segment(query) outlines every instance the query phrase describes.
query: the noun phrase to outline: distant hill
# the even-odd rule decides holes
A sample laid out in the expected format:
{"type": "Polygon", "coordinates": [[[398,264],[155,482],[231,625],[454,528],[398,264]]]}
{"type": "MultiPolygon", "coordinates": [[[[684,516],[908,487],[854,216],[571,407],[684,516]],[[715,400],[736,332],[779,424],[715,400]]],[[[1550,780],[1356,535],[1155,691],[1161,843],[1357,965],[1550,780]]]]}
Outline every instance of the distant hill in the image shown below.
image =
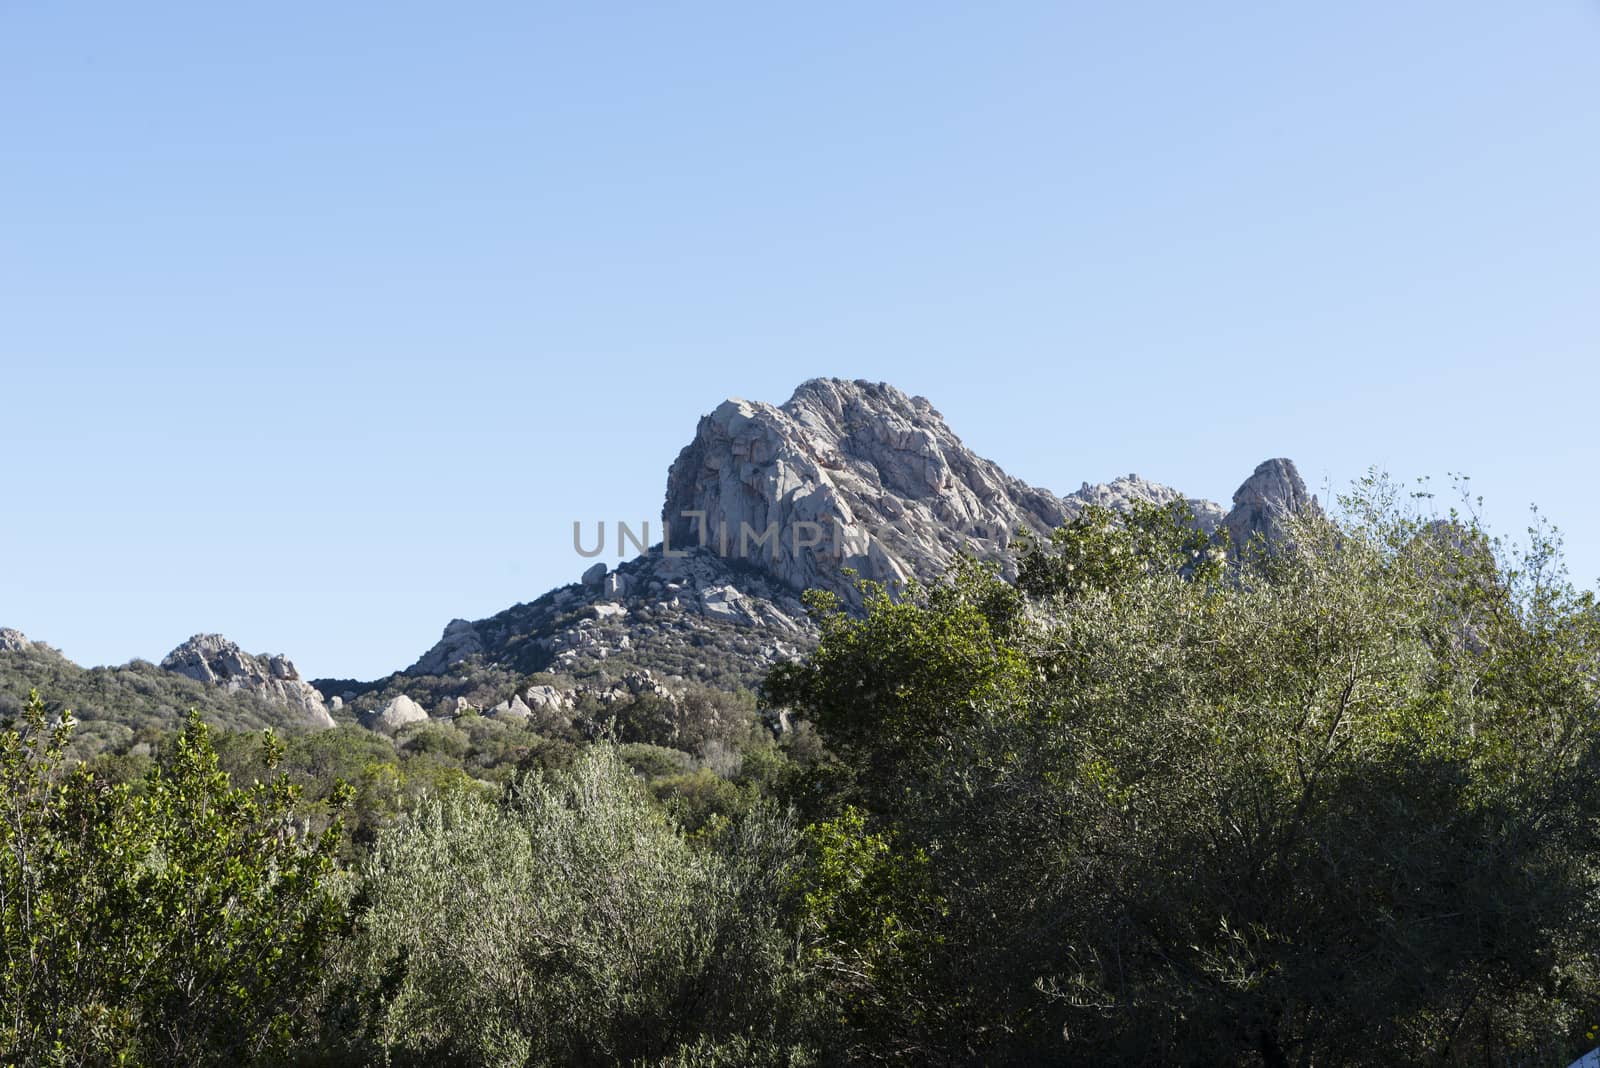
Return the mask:
{"type": "Polygon", "coordinates": [[[198,709],[209,721],[233,729],[297,730],[324,724],[307,709],[253,689],[205,681],[139,659],[119,667],[82,668],[51,647],[10,629],[0,631],[0,721],[19,712],[31,689],[37,689],[53,714],[70,713],[80,724],[74,738],[74,750],[84,757],[103,750],[124,748],[146,735],[152,738],[173,729],[191,709],[198,709]]]}

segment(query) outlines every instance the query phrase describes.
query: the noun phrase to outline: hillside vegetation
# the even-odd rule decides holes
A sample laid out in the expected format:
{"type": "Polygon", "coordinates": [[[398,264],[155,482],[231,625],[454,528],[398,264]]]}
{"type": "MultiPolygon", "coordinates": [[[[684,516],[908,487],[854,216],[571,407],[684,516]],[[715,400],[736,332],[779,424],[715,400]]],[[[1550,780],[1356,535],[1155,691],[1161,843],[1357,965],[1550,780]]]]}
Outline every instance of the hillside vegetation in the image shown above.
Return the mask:
{"type": "Polygon", "coordinates": [[[141,753],[160,737],[177,732],[189,710],[201,711],[208,722],[232,730],[257,730],[285,725],[285,710],[248,692],[227,690],[191,679],[139,659],[118,667],[81,667],[48,647],[37,645],[26,649],[0,651],[0,717],[13,718],[20,714],[33,690],[42,694],[48,711],[58,716],[70,710],[79,725],[71,741],[75,755],[87,757],[103,752],[127,751],[131,746],[142,746],[141,753]]]}
{"type": "Polygon", "coordinates": [[[766,678],[761,701],[789,727],[774,738],[747,701],[698,703],[699,727],[669,722],[686,704],[595,709],[554,731],[469,714],[384,735],[348,727],[282,740],[208,728],[199,715],[143,752],[113,747],[85,764],[65,759],[71,732],[33,699],[0,732],[0,940],[0,1060],[18,1064],[813,1065],[844,1064],[1561,1065],[1592,1045],[1599,1020],[1600,722],[1596,715],[1600,620],[1593,597],[1565,581],[1557,542],[1539,527],[1520,550],[1492,538],[1470,515],[1422,516],[1393,486],[1374,478],[1344,500],[1337,519],[1308,511],[1288,518],[1274,543],[1224,548],[1170,506],[1142,505],[1123,516],[1094,506],[1023,549],[1015,582],[976,562],[894,597],[868,582],[854,611],[829,592],[808,595],[820,644],[766,678]]]}

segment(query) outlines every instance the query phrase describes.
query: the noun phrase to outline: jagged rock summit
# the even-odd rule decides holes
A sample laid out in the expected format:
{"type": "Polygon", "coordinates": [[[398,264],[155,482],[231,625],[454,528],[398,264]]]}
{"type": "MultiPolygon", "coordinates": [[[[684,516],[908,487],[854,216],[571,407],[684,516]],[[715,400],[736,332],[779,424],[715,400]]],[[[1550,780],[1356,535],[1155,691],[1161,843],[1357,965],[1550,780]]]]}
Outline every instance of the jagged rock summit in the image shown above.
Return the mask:
{"type": "MultiPolygon", "coordinates": [[[[489,669],[526,674],[549,671],[575,678],[639,669],[717,686],[755,686],[773,662],[802,653],[816,637],[799,595],[817,586],[859,604],[855,576],[889,583],[937,578],[963,550],[1009,563],[1007,549],[1017,529],[1045,533],[1095,505],[1125,512],[1140,503],[1184,504],[1207,534],[1225,527],[1240,545],[1259,532],[1271,542],[1289,513],[1314,504],[1289,460],[1268,460],[1238,490],[1232,511],[1132,473],[1062,495],[1025,484],[966,447],[930,402],[882,383],[823,378],[807,381],[782,405],[731,398],[704,416],[669,470],[663,512],[664,542],[630,561],[588,564],[574,583],[480,621],[452,620],[437,644],[396,679],[431,707],[489,669]]],[[[520,714],[507,696],[500,714],[520,714]]]]}
{"type": "Polygon", "coordinates": [[[218,634],[197,634],[166,655],[160,665],[163,669],[231,691],[245,691],[301,714],[307,727],[322,728],[335,726],[322,693],[302,679],[292,662],[282,655],[254,655],[246,653],[235,643],[218,634]]]}
{"type": "Polygon", "coordinates": [[[1235,550],[1246,548],[1258,535],[1268,547],[1282,540],[1285,521],[1293,514],[1320,512],[1320,503],[1308,490],[1293,462],[1283,457],[1263,461],[1233,495],[1233,509],[1226,515],[1225,524],[1235,550]]]}
{"type": "MultiPolygon", "coordinates": [[[[1140,500],[1161,503],[1185,499],[1178,491],[1131,475],[1107,485],[1088,486],[1065,498],[1021,482],[966,447],[925,397],[910,397],[886,383],[820,378],[804,382],[783,406],[732,398],[701,419],[694,439],[671,465],[662,519],[671,547],[702,546],[762,571],[791,589],[825,588],[854,604],[859,594],[846,568],[862,578],[889,583],[936,576],[964,549],[986,557],[1001,556],[1019,528],[1041,533],[1054,529],[1091,503],[1125,508],[1140,500]]],[[[1215,526],[1222,509],[1199,501],[1202,522],[1215,526]]]]}
{"type": "Polygon", "coordinates": [[[1091,485],[1085,482],[1080,489],[1067,496],[1070,507],[1089,505],[1107,508],[1119,512],[1128,512],[1139,503],[1149,503],[1163,506],[1181,504],[1186,505],[1194,518],[1196,525],[1208,534],[1214,533],[1224,522],[1227,512],[1218,504],[1207,499],[1187,497],[1175,489],[1143,478],[1134,472],[1105,483],[1091,485]]]}

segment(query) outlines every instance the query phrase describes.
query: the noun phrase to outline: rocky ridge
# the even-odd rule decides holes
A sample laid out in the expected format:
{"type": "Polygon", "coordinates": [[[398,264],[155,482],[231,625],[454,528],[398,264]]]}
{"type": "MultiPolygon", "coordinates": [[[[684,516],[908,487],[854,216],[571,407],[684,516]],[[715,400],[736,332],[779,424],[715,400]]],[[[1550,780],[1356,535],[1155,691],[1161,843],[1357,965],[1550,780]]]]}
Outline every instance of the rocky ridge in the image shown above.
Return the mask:
{"type": "Polygon", "coordinates": [[[243,691],[302,714],[304,727],[323,728],[335,726],[323,695],[313,686],[302,679],[291,661],[280,655],[254,655],[246,653],[235,643],[218,634],[197,634],[177,647],[162,660],[160,668],[232,692],[243,691]]]}
{"type": "Polygon", "coordinates": [[[0,628],[0,652],[22,652],[38,648],[46,648],[42,644],[31,641],[23,632],[10,628],[0,628]]]}
{"type": "MultiPolygon", "coordinates": [[[[823,588],[857,605],[857,577],[889,583],[936,578],[963,550],[1004,562],[1016,530],[1044,533],[1095,505],[1125,512],[1140,503],[1184,504],[1207,533],[1227,529],[1236,544],[1278,537],[1285,515],[1316,504],[1289,460],[1268,460],[1241,486],[1230,509],[1131,473],[1060,496],[1017,480],[967,448],[928,401],[880,383],[819,378],[802,384],[783,406],[731,398],[706,415],[669,470],[663,513],[664,542],[620,565],[591,564],[579,581],[480,621],[452,620],[435,646],[388,683],[384,693],[411,692],[438,714],[448,714],[489,667],[518,676],[548,671],[581,681],[563,698],[568,706],[579,693],[606,694],[619,674],[652,670],[671,686],[693,681],[723,688],[754,687],[771,664],[804,653],[816,635],[799,596],[805,588],[823,588]]],[[[489,713],[518,717],[534,700],[500,695],[489,713]]]]}
{"type": "Polygon", "coordinates": [[[1060,497],[1014,478],[966,447],[926,398],[908,396],[888,384],[816,378],[805,383],[781,406],[733,398],[700,420],[694,440],[684,448],[670,468],[662,520],[671,546],[710,546],[793,589],[824,588],[853,604],[860,603],[855,576],[890,584],[940,575],[962,551],[1002,560],[1018,529],[1043,534],[1076,517],[1087,504],[1126,510],[1139,503],[1187,503],[1198,524],[1210,533],[1226,518],[1222,507],[1132,474],[1060,497]]]}
{"type": "MultiPolygon", "coordinates": [[[[677,702],[696,687],[735,692],[754,689],[772,664],[804,654],[817,634],[800,598],[805,588],[829,589],[848,604],[859,604],[858,577],[888,583],[936,579],[963,550],[1008,564],[1016,530],[1045,533],[1096,505],[1124,512],[1141,503],[1184,504],[1203,531],[1226,531],[1235,546],[1280,540],[1287,516],[1319,505],[1289,460],[1261,463],[1233,496],[1231,510],[1131,473],[1059,496],[1016,479],[963,445],[931,403],[882,383],[814,378],[780,406],[731,398],[704,417],[669,469],[663,511],[664,542],[615,566],[596,561],[575,582],[481,620],[452,619],[436,644],[406,669],[379,681],[304,680],[287,657],[253,656],[219,635],[196,635],[155,665],[110,669],[136,688],[144,671],[193,679],[222,701],[255,701],[259,707],[227,706],[230,717],[249,724],[288,712],[288,725],[315,729],[335,725],[334,715],[391,733],[431,718],[475,714],[551,728],[636,699],[677,702]]],[[[15,631],[0,629],[0,655],[40,676],[59,654],[15,631]]]]}

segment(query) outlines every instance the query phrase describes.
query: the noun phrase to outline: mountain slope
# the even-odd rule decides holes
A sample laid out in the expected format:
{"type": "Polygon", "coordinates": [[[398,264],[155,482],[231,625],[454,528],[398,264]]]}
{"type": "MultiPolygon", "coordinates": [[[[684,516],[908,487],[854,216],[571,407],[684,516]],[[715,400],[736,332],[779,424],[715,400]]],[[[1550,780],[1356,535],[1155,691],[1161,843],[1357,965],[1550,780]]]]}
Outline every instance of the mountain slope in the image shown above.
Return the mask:
{"type": "Polygon", "coordinates": [[[881,383],[817,378],[803,383],[783,406],[731,398],[707,414],[669,469],[663,512],[664,542],[615,568],[592,566],[582,580],[480,621],[452,620],[438,643],[406,670],[376,684],[318,681],[326,693],[343,693],[365,712],[404,692],[435,712],[460,699],[484,708],[511,700],[534,673],[554,673],[567,686],[607,689],[628,672],[649,671],[674,686],[694,682],[724,689],[753,687],[773,663],[806,650],[815,634],[799,600],[804,588],[829,589],[849,603],[858,603],[857,578],[893,583],[937,577],[963,551],[1004,562],[1017,529],[1043,533],[1096,505],[1125,511],[1138,503],[1185,503],[1203,529],[1272,536],[1283,513],[1305,505],[1304,487],[1289,460],[1268,461],[1241,488],[1233,511],[1132,474],[1062,495],[1024,484],[966,447],[929,402],[881,383]]]}
{"type": "Polygon", "coordinates": [[[74,751],[85,757],[105,749],[123,748],[147,732],[151,737],[174,729],[191,709],[197,709],[211,722],[234,729],[300,730],[322,724],[303,707],[264,697],[260,692],[208,683],[138,659],[120,667],[81,667],[45,643],[30,641],[17,630],[0,631],[0,720],[18,714],[32,689],[37,689],[52,712],[63,715],[70,712],[80,725],[74,736],[74,751]]]}
{"type": "Polygon", "coordinates": [[[808,587],[832,591],[848,604],[859,604],[858,578],[894,584],[937,578],[962,551],[1009,565],[1009,549],[1017,530],[1045,533],[1094,505],[1125,511],[1140,503],[1185,504],[1206,532],[1226,529],[1236,544],[1278,536],[1285,515],[1316,505],[1290,460],[1266,460],[1241,486],[1230,509],[1131,474],[1059,495],[1016,479],[966,447],[929,402],[882,383],[823,378],[802,383],[782,406],[731,398],[703,417],[668,471],[662,519],[663,543],[613,568],[596,562],[577,581],[478,621],[451,620],[439,641],[407,668],[379,681],[302,680],[286,657],[251,656],[218,635],[196,635],[156,665],[85,669],[15,631],[0,631],[0,711],[16,706],[33,685],[84,720],[88,737],[126,738],[137,725],[170,724],[192,706],[229,725],[317,729],[353,720],[395,729],[417,718],[405,695],[429,715],[453,715],[466,708],[519,719],[537,713],[565,723],[579,706],[608,708],[641,694],[652,700],[702,689],[737,693],[755,688],[773,664],[802,654],[816,638],[800,598],[808,587]]]}

